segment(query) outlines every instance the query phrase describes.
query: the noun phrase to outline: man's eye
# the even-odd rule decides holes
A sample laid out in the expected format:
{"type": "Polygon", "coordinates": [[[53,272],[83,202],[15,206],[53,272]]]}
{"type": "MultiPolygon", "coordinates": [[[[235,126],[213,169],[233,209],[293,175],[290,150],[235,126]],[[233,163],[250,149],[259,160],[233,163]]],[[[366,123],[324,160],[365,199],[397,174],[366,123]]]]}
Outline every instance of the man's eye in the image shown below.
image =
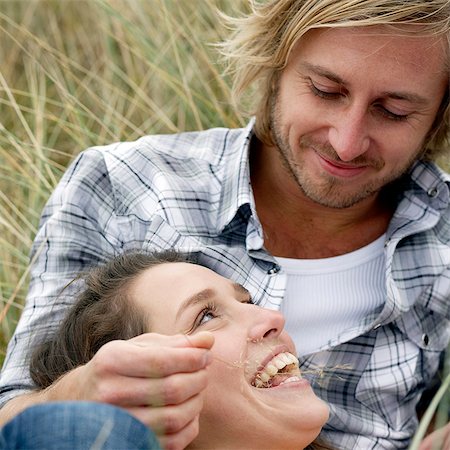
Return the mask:
{"type": "Polygon", "coordinates": [[[397,114],[390,111],[384,107],[380,105],[378,105],[378,109],[381,115],[386,118],[395,121],[404,121],[408,119],[409,115],[410,114],[397,114]]]}
{"type": "Polygon", "coordinates": [[[319,89],[311,80],[310,83],[310,88],[313,94],[316,96],[320,98],[327,99],[336,99],[340,97],[341,97],[342,93],[340,91],[334,92],[330,92],[319,89]]]}

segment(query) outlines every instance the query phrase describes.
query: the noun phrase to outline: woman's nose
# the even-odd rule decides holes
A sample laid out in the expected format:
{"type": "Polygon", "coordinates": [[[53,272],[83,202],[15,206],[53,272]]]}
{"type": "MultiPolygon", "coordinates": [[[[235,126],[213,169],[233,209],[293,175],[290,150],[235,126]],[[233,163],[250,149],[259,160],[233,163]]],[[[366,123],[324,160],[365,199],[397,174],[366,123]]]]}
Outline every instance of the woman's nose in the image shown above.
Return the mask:
{"type": "Polygon", "coordinates": [[[370,139],[368,131],[368,126],[366,118],[366,110],[361,107],[353,106],[344,111],[340,111],[335,117],[329,130],[328,137],[329,142],[341,160],[346,162],[350,162],[368,151],[370,144],[370,139]]]}
{"type": "Polygon", "coordinates": [[[257,307],[251,318],[251,322],[249,328],[249,340],[256,342],[266,338],[275,338],[280,335],[284,328],[285,320],[283,316],[280,312],[260,307],[257,307]]]}

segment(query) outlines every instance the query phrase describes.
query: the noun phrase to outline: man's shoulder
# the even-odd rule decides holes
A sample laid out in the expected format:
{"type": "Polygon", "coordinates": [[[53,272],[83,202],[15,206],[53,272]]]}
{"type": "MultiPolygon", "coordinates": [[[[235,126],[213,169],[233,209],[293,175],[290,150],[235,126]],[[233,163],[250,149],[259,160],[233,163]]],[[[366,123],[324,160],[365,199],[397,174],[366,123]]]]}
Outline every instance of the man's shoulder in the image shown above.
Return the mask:
{"type": "MultiPolygon", "coordinates": [[[[248,186],[246,169],[248,145],[252,131],[251,126],[243,129],[216,128],[203,131],[161,135],[149,135],[132,142],[121,142],[104,146],[92,147],[81,154],[66,176],[67,182],[73,190],[80,189],[84,192],[99,191],[101,196],[109,196],[114,204],[116,213],[122,215],[131,215],[147,220],[156,213],[166,216],[171,214],[178,217],[184,213],[190,216],[208,211],[217,216],[216,210],[225,206],[221,203],[223,198],[234,198],[232,192],[240,192],[238,185],[243,184],[248,186]]],[[[225,208],[234,208],[234,203],[229,201],[225,208]]]]}
{"type": "Polygon", "coordinates": [[[213,128],[203,131],[193,131],[171,134],[162,134],[146,135],[132,142],[121,142],[101,147],[96,147],[102,154],[109,168],[113,169],[121,161],[133,165],[141,166],[164,164],[189,164],[202,166],[207,165],[215,166],[237,157],[242,153],[248,131],[244,129],[213,128]]]}

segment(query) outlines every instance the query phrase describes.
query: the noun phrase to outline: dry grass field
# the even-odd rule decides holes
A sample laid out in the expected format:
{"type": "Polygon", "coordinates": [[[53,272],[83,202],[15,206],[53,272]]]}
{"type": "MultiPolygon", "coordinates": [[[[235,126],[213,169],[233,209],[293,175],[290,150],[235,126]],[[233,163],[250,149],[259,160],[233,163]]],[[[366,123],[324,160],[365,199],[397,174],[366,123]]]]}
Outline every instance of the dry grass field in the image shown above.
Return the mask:
{"type": "Polygon", "coordinates": [[[67,165],[77,153],[90,146],[124,140],[132,140],[144,134],[208,128],[213,125],[234,126],[244,123],[229,104],[229,88],[217,58],[217,51],[212,44],[220,40],[225,30],[218,24],[216,8],[231,12],[240,8],[241,1],[200,0],[188,1],[166,0],[26,0],[22,1],[0,1],[0,244],[1,354],[16,325],[27,288],[29,251],[43,206],[67,165]]]}
{"type": "MultiPolygon", "coordinates": [[[[225,28],[219,24],[216,8],[234,14],[246,7],[243,0],[0,0],[0,321],[0,363],[21,312],[28,283],[29,250],[37,228],[41,210],[66,167],[76,154],[89,146],[123,140],[132,140],[144,134],[207,128],[211,126],[239,126],[245,122],[231,106],[228,78],[221,76],[222,70],[213,43],[220,41],[226,34],[225,28]]],[[[436,401],[444,412],[443,402],[439,396],[436,401]]]]}

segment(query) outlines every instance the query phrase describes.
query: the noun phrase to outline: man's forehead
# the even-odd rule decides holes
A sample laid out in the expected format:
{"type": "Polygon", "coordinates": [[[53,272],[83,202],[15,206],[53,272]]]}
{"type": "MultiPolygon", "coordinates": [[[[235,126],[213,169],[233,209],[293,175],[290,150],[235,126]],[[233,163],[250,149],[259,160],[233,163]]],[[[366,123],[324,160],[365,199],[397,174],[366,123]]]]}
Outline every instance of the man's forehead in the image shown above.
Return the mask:
{"type": "Polygon", "coordinates": [[[422,26],[406,25],[394,27],[383,26],[343,27],[329,27],[309,30],[306,34],[298,39],[289,54],[288,63],[295,59],[302,50],[307,49],[314,54],[314,50],[317,46],[317,51],[313,58],[320,60],[327,59],[338,51],[352,62],[358,63],[363,58],[369,58],[378,54],[384,58],[389,58],[400,66],[405,64],[420,69],[429,69],[436,74],[449,73],[450,65],[450,38],[446,35],[429,33],[424,31],[422,26]]]}

